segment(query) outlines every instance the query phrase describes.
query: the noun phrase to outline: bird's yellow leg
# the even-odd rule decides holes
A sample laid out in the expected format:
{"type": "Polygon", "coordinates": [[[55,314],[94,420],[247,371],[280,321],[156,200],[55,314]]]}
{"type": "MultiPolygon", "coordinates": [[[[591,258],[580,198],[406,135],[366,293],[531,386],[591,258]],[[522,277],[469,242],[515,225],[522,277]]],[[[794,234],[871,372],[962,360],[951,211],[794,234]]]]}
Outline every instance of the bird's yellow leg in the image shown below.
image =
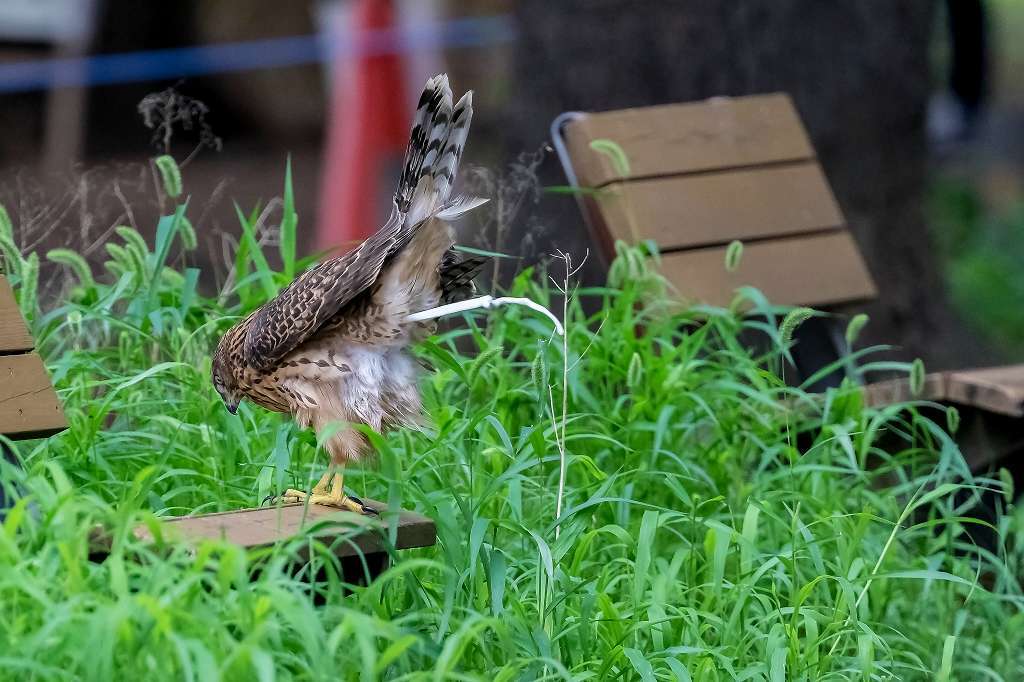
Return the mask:
{"type": "Polygon", "coordinates": [[[363,504],[361,500],[345,495],[343,486],[344,476],[341,470],[334,473],[329,492],[319,493],[315,492],[310,498],[310,503],[323,505],[363,514],[375,515],[376,511],[363,504]]]}
{"type": "Polygon", "coordinates": [[[377,515],[376,511],[363,504],[361,500],[345,495],[343,484],[344,479],[343,470],[337,470],[332,466],[314,487],[311,493],[290,489],[286,491],[282,497],[282,501],[291,503],[304,501],[308,498],[310,504],[316,504],[369,515],[377,515]]]}
{"type": "Polygon", "coordinates": [[[319,494],[324,494],[328,492],[331,479],[334,472],[333,467],[330,467],[321,478],[317,484],[313,487],[312,492],[314,495],[319,494]]]}
{"type": "MultiPolygon", "coordinates": [[[[317,484],[312,488],[312,495],[322,495],[328,492],[331,479],[335,469],[332,466],[321,478],[317,484]]],[[[283,502],[288,503],[302,502],[311,494],[304,491],[289,489],[281,496],[283,502]]]]}

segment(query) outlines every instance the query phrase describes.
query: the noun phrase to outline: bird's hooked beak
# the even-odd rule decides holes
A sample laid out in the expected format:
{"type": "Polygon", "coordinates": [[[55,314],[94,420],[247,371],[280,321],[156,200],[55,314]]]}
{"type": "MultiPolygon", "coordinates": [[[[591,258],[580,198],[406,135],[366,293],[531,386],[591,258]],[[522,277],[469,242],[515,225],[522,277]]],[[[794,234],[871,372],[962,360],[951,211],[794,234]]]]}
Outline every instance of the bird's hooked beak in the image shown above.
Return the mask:
{"type": "Polygon", "coordinates": [[[238,406],[238,402],[226,401],[225,402],[226,407],[230,414],[235,415],[237,412],[238,406]]]}

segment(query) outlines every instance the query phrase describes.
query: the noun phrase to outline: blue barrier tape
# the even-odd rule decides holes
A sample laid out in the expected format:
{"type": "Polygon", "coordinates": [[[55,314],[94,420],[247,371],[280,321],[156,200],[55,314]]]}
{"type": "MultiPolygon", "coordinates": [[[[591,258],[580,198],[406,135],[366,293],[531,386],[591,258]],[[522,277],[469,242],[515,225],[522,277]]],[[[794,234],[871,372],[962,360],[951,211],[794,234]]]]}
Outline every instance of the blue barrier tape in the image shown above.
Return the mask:
{"type": "Polygon", "coordinates": [[[335,43],[327,35],[314,35],[73,58],[37,60],[0,64],[0,94],[64,87],[80,87],[208,75],[220,73],[285,67],[330,60],[340,56],[350,57],[414,52],[428,48],[462,48],[494,45],[513,41],[516,33],[513,21],[507,14],[458,19],[415,27],[366,31],[353,40],[335,43]]]}

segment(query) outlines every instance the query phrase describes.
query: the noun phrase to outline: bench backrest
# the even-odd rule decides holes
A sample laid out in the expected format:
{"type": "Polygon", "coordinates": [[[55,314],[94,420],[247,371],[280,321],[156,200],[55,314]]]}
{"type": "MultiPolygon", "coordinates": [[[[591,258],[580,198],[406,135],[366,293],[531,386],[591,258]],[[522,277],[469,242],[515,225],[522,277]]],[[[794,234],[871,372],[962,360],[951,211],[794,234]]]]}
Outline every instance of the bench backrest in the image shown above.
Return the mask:
{"type": "Polygon", "coordinates": [[[654,240],[662,253],[662,271],[685,297],[721,306],[729,303],[736,287],[744,283],[760,288],[773,303],[823,307],[872,298],[876,290],[790,98],[783,93],[736,98],[717,98],[700,102],[571,115],[561,126],[567,171],[579,187],[594,189],[580,194],[592,235],[607,260],[616,241],[654,240]],[[745,243],[739,268],[731,273],[724,268],[725,249],[735,239],[745,243]],[[605,139],[624,153],[626,164],[601,148],[605,139]]]}
{"type": "Polygon", "coordinates": [[[35,345],[15,300],[10,284],[4,276],[0,275],[0,433],[12,439],[46,437],[62,431],[67,425],[60,402],[40,356],[33,351],[35,345]]]}

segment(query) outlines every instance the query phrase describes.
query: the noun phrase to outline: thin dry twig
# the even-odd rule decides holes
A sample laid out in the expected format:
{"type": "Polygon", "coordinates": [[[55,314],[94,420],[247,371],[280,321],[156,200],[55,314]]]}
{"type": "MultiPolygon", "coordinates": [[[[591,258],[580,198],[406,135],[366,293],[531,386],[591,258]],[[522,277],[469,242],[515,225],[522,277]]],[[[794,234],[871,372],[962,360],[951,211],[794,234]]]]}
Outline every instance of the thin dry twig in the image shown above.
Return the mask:
{"type": "MultiPolygon", "coordinates": [[[[534,152],[523,152],[503,172],[481,167],[471,167],[466,174],[466,192],[490,198],[487,211],[478,214],[488,216],[479,229],[475,231],[477,247],[503,254],[508,245],[507,241],[514,225],[523,223],[518,219],[522,210],[528,203],[537,204],[541,195],[541,187],[537,171],[551,149],[546,143],[534,152]]],[[[533,242],[543,229],[538,223],[532,222],[529,227],[520,233],[521,239],[515,249],[520,257],[530,249],[533,242]]],[[[494,259],[492,273],[492,290],[496,289],[501,277],[501,259],[494,259]]]]}
{"type": "MultiPolygon", "coordinates": [[[[257,243],[261,248],[265,246],[277,246],[279,237],[279,225],[273,226],[268,226],[268,220],[273,211],[283,206],[282,198],[276,197],[267,202],[253,226],[253,230],[257,237],[257,243]]],[[[222,237],[222,251],[228,271],[219,298],[221,305],[225,302],[233,289],[235,280],[237,276],[236,265],[226,249],[226,244],[222,237]]],[[[226,232],[222,235],[230,237],[226,232]]],[[[237,250],[237,242],[235,242],[235,250],[237,250]]]]}
{"type": "Polygon", "coordinates": [[[219,151],[222,145],[220,138],[216,136],[206,120],[209,109],[203,101],[183,95],[173,86],[162,91],[148,94],[138,103],[137,108],[145,126],[153,131],[152,144],[168,155],[176,127],[186,132],[198,127],[199,137],[197,145],[179,166],[183,168],[202,148],[207,147],[219,151]]]}
{"type": "Polygon", "coordinates": [[[579,285],[572,286],[571,281],[581,270],[589,255],[589,249],[579,265],[574,267],[571,255],[558,249],[554,257],[563,261],[565,266],[564,275],[561,283],[551,278],[553,284],[563,297],[563,324],[567,329],[562,335],[562,354],[563,358],[562,375],[561,417],[560,424],[555,419],[554,386],[549,384],[549,409],[559,454],[559,481],[556,495],[555,532],[556,541],[560,536],[561,518],[564,501],[567,471],[566,437],[570,371],[568,351],[568,309],[570,300],[579,285]]]}

